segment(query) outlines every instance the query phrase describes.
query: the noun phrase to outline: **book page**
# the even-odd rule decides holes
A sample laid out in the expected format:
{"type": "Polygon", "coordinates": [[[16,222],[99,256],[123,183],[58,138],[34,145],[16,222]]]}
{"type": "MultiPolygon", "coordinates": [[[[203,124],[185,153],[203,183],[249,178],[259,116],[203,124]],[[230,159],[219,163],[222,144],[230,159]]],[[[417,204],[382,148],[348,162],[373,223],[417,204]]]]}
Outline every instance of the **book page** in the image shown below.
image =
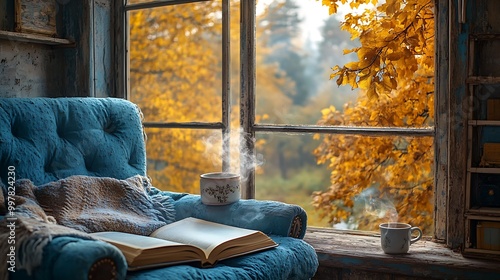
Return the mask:
{"type": "Polygon", "coordinates": [[[219,245],[227,241],[256,233],[257,231],[234,227],[224,225],[210,222],[194,218],[186,218],[177,222],[161,227],[151,234],[150,236],[180,243],[193,245],[198,247],[203,250],[208,258],[209,252],[219,245]]]}
{"type": "Polygon", "coordinates": [[[107,242],[121,244],[131,248],[145,250],[143,249],[148,249],[169,246],[175,246],[184,245],[178,243],[162,239],[155,238],[151,237],[132,234],[121,232],[97,232],[93,233],[90,233],[90,235],[107,242]]]}
{"type": "Polygon", "coordinates": [[[91,235],[103,241],[111,243],[121,250],[125,257],[129,266],[129,270],[135,270],[155,266],[159,266],[194,261],[204,260],[204,252],[198,248],[192,246],[156,238],[152,237],[120,232],[99,232],[95,233],[91,233],[91,235]]]}

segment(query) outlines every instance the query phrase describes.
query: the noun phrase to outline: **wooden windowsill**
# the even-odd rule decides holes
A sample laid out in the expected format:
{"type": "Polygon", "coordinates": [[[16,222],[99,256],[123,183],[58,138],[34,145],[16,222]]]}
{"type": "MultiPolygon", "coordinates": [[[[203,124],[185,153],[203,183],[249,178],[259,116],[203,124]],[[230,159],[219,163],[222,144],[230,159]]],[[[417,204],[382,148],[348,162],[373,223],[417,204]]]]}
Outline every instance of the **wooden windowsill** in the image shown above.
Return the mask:
{"type": "Polygon", "coordinates": [[[446,279],[492,279],[500,277],[500,262],[480,259],[466,258],[459,252],[454,252],[444,245],[433,241],[429,238],[424,238],[411,245],[409,253],[402,255],[389,255],[384,253],[380,247],[380,237],[378,233],[347,232],[324,228],[308,228],[304,240],[314,247],[318,255],[320,267],[327,267],[371,271],[375,272],[416,277],[428,277],[446,279]]]}

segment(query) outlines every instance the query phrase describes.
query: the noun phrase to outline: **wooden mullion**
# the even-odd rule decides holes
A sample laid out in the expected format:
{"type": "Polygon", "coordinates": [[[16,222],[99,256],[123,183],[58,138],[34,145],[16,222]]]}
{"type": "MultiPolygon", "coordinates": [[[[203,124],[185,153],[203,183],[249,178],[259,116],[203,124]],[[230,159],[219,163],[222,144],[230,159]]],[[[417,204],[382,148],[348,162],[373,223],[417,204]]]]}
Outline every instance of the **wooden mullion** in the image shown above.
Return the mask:
{"type": "Polygon", "coordinates": [[[197,122],[187,122],[183,123],[179,122],[144,122],[143,125],[148,128],[174,128],[189,129],[187,128],[194,129],[224,129],[225,127],[224,123],[218,122],[211,123],[197,122]]]}
{"type": "Polygon", "coordinates": [[[355,126],[326,126],[304,125],[287,125],[265,124],[255,124],[253,128],[254,131],[269,132],[301,133],[312,133],[335,134],[345,134],[371,136],[391,136],[395,135],[399,136],[418,137],[429,136],[434,137],[435,133],[435,129],[432,127],[419,128],[397,127],[377,127],[355,126]]]}
{"type": "Polygon", "coordinates": [[[153,1],[141,3],[131,4],[125,5],[125,11],[129,11],[154,8],[169,6],[173,5],[186,4],[198,2],[210,1],[212,0],[159,0],[157,1],[153,1]]]}

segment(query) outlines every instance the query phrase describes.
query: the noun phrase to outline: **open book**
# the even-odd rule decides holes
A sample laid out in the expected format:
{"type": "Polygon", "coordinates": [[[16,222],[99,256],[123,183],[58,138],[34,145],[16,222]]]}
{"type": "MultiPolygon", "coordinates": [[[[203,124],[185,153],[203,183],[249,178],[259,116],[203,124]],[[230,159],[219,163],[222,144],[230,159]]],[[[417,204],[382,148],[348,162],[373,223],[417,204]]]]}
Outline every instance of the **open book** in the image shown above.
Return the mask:
{"type": "Polygon", "coordinates": [[[166,225],[156,230],[149,236],[145,236],[119,232],[101,232],[91,233],[94,237],[113,244],[122,251],[127,261],[130,270],[135,270],[159,266],[195,261],[199,261],[202,267],[209,267],[214,265],[217,261],[266,249],[278,246],[274,241],[262,232],[224,225],[194,218],[188,218],[166,225]]]}

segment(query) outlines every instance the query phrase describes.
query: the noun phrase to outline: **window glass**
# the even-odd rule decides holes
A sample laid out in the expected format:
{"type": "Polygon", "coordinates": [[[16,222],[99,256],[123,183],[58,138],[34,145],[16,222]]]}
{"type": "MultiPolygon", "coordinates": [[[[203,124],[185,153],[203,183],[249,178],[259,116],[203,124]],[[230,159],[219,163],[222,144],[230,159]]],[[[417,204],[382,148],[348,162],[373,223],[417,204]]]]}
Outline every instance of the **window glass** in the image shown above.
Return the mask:
{"type": "Polygon", "coordinates": [[[340,16],[320,16],[328,13],[328,7],[321,7],[319,2],[285,0],[281,1],[267,1],[257,26],[266,30],[261,31],[264,44],[257,46],[257,56],[262,55],[261,63],[275,65],[274,75],[259,75],[260,64],[257,64],[256,114],[262,118],[256,120],[257,124],[283,124],[280,132],[257,134],[264,143],[261,149],[265,163],[256,181],[257,198],[282,200],[286,202],[299,204],[308,210],[309,225],[325,225],[339,228],[378,231],[378,224],[383,221],[398,221],[421,225],[427,235],[433,233],[434,150],[432,133],[434,124],[434,38],[432,4],[424,4],[416,11],[404,6],[385,7],[387,13],[377,13],[374,6],[363,7],[358,11],[347,6],[339,7],[340,16]],[[286,134],[288,124],[309,124],[327,126],[369,127],[371,131],[379,129],[379,136],[346,135],[325,133],[312,136],[286,134]],[[404,19],[412,13],[419,13],[411,26],[421,26],[418,31],[403,28],[410,23],[404,19]],[[414,133],[421,128],[430,136],[409,137],[410,132],[402,129],[410,127],[414,133]],[[280,80],[274,87],[262,88],[268,84],[269,76],[280,80]],[[321,176],[313,171],[322,168],[327,175],[321,176]],[[322,18],[322,22],[314,24],[313,19],[322,18]],[[402,12],[397,18],[390,17],[398,13],[400,8],[402,12]],[[341,22],[350,22],[341,29],[341,22]],[[370,32],[375,27],[381,32],[370,32]],[[321,185],[317,180],[324,177],[321,185]],[[403,128],[397,131],[390,128],[403,128]]]}
{"type": "MultiPolygon", "coordinates": [[[[425,34],[432,31],[422,28],[422,34],[412,35],[402,31],[399,37],[390,33],[397,32],[399,27],[385,34],[384,28],[380,28],[381,32],[365,32],[364,39],[366,50],[362,48],[359,53],[353,52],[362,46],[358,37],[361,27],[350,34],[345,25],[341,30],[341,22],[346,22],[345,13],[361,13],[365,9],[355,10],[346,5],[339,8],[338,14],[328,15],[328,8],[315,1],[277,0],[274,1],[259,1],[261,5],[257,28],[261,29],[257,53],[263,56],[257,67],[256,114],[266,116],[259,121],[263,124],[318,124],[322,109],[334,110],[339,116],[334,120],[319,123],[323,125],[338,125],[392,127],[428,127],[434,125],[433,112],[434,103],[433,62],[433,52],[421,55],[417,52],[423,48],[433,49],[433,33],[426,39],[425,34]],[[274,65],[273,72],[264,74],[260,68],[262,64],[274,65]],[[417,44],[400,37],[416,36],[422,40],[417,44]],[[418,55],[402,54],[398,50],[407,48],[418,55]],[[276,78],[274,84],[270,85],[270,77],[276,78]],[[386,45],[379,43],[370,43],[380,41],[387,41],[386,45]],[[405,80],[397,77],[402,77],[406,75],[411,78],[405,80]],[[375,78],[369,76],[377,71],[375,78]],[[399,59],[407,55],[403,61],[399,59]]],[[[390,23],[384,22],[385,30],[390,23]]]]}
{"type": "Polygon", "coordinates": [[[257,162],[256,179],[256,199],[273,200],[300,205],[308,212],[308,225],[328,227],[332,225],[325,216],[324,218],[316,212],[312,203],[312,194],[317,191],[321,191],[329,186],[330,171],[323,165],[318,165],[312,151],[319,145],[320,141],[313,139],[312,135],[308,134],[300,134],[289,135],[273,133],[257,133],[256,137],[258,145],[256,150],[257,156],[261,161],[257,162]]]}
{"type": "Polygon", "coordinates": [[[146,122],[156,121],[183,122],[195,121],[220,122],[221,116],[221,57],[222,53],[221,40],[221,14],[220,1],[203,2],[129,11],[129,32],[129,79],[130,83],[129,94],[129,99],[141,107],[146,122]]]}
{"type": "Polygon", "coordinates": [[[145,131],[147,138],[146,144],[147,162],[147,174],[152,180],[152,184],[159,189],[171,191],[195,193],[199,193],[199,184],[200,174],[212,172],[221,171],[221,167],[222,163],[221,158],[221,142],[222,136],[221,131],[217,130],[146,128],[145,131]]]}
{"type": "Polygon", "coordinates": [[[343,229],[378,231],[378,226],[380,222],[396,221],[419,225],[425,233],[431,235],[433,231],[433,156],[433,137],[423,137],[380,136],[326,135],[317,138],[310,135],[293,135],[257,133],[257,141],[264,143],[256,149],[263,160],[259,167],[256,179],[256,199],[276,200],[301,205],[308,213],[308,224],[316,226],[326,226],[343,229]]]}
{"type": "Polygon", "coordinates": [[[257,60],[256,94],[256,114],[267,117],[258,120],[263,124],[316,124],[321,115],[319,108],[327,104],[332,105],[341,110],[346,103],[354,101],[359,90],[348,87],[339,87],[334,81],[329,79],[333,65],[343,65],[357,58],[354,54],[342,55],[344,49],[351,49],[359,46],[358,40],[351,40],[349,33],[339,29],[339,17],[329,16],[327,7],[322,7],[321,3],[312,1],[259,1],[257,23],[257,56],[262,58],[257,60]],[[268,69],[264,70],[265,64],[268,69]]]}
{"type": "Polygon", "coordinates": [[[127,5],[134,4],[144,4],[148,3],[163,2],[172,2],[172,0],[141,0],[126,0],[127,5]]]}
{"type": "MultiPolygon", "coordinates": [[[[351,34],[339,28],[342,17],[328,15],[328,9],[316,1],[277,0],[258,1],[256,20],[256,80],[255,103],[255,125],[250,128],[256,130],[255,153],[244,151],[250,159],[250,169],[256,164],[256,198],[277,200],[301,205],[309,213],[309,225],[377,231],[378,222],[390,219],[417,224],[428,234],[432,234],[433,218],[433,143],[434,109],[433,34],[422,33],[423,42],[410,39],[385,46],[385,61],[369,49],[344,54],[344,50],[362,48],[361,40],[351,38],[351,34]],[[346,134],[313,133],[297,134],[287,130],[287,125],[368,127],[377,130],[381,136],[369,136],[346,134]],[[380,66],[363,72],[348,72],[361,66],[360,57],[378,61],[380,66]],[[430,55],[408,53],[406,59],[395,64],[404,54],[395,53],[401,46],[413,51],[426,47],[430,55]],[[282,124],[283,131],[260,132],[259,125],[282,124]],[[419,136],[392,128],[425,128],[427,135],[419,136]],[[369,83],[362,75],[380,70],[369,83]],[[400,74],[408,79],[395,79],[400,74]]],[[[130,99],[142,108],[146,122],[221,122],[222,51],[226,46],[222,41],[221,1],[204,2],[130,11],[130,99]]],[[[148,129],[148,172],[163,189],[185,192],[198,193],[200,173],[222,170],[222,130],[154,128],[148,129]],[[219,159],[206,158],[207,152],[219,159]],[[205,141],[215,133],[214,141],[205,141]]],[[[231,129],[230,170],[237,171],[240,166],[240,128],[240,71],[239,50],[240,36],[239,1],[230,1],[231,58],[230,67],[231,103],[230,125],[231,129]]],[[[248,77],[242,77],[245,83],[253,81],[248,77]]],[[[431,23],[425,33],[434,28],[431,23]]],[[[252,107],[253,102],[242,102],[252,107]]],[[[246,175],[247,168],[241,172],[246,175]]]]}

